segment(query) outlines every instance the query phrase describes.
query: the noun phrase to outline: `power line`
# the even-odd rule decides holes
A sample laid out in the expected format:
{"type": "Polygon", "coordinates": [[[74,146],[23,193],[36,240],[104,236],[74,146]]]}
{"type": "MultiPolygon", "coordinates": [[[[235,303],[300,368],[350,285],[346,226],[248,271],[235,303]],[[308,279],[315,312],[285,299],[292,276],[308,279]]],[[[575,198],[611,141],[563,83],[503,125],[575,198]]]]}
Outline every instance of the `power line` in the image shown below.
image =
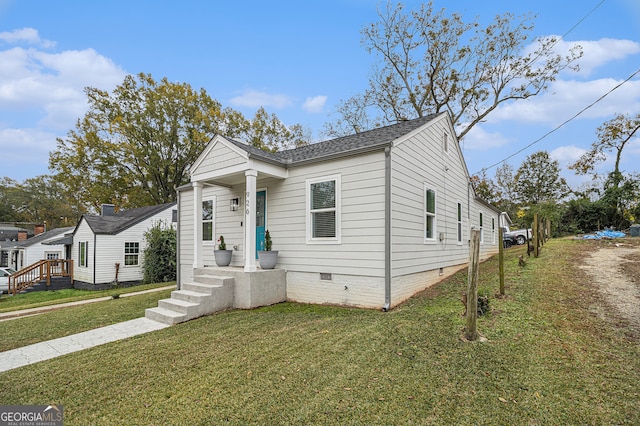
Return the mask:
{"type": "Polygon", "coordinates": [[[541,141],[567,124],[575,119],[583,113],[605,98],[607,96],[629,81],[635,76],[640,73],[640,69],[638,69],[627,78],[601,96],[596,100],[581,110],[573,116],[562,123],[539,138],[535,140],[523,148],[512,154],[502,160],[482,169],[479,173],[486,171],[498,165],[503,163],[526,150],[527,149],[541,141]]]}

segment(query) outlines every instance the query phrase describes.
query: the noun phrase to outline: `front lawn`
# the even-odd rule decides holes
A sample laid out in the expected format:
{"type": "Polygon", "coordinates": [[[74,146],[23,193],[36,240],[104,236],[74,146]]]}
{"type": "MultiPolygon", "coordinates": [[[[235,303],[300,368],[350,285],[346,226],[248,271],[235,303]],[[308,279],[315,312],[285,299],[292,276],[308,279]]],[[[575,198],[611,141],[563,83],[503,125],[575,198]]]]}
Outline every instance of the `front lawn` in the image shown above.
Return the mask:
{"type": "Polygon", "coordinates": [[[0,351],[4,351],[93,329],[145,316],[145,309],[157,306],[158,300],[170,297],[171,290],[163,290],[155,292],[127,297],[114,299],[88,304],[69,307],[45,313],[8,320],[0,321],[0,351]]]}
{"type": "Polygon", "coordinates": [[[507,250],[507,298],[497,298],[497,257],[481,265],[481,294],[489,295],[493,312],[478,319],[479,330],[489,341],[485,343],[463,342],[464,317],[460,295],[466,288],[465,272],[461,272],[389,312],[286,303],[254,310],[224,312],[150,333],[0,374],[0,400],[4,404],[63,404],[66,425],[139,425],[288,424],[640,424],[640,346],[637,338],[621,323],[598,316],[590,306],[603,303],[575,264],[591,246],[589,242],[556,239],[546,244],[539,259],[529,259],[525,269],[518,268],[516,255],[524,253],[522,247],[507,250]]]}
{"type": "Polygon", "coordinates": [[[90,290],[68,289],[45,291],[39,291],[13,295],[9,295],[5,294],[0,297],[0,313],[8,312],[25,309],[36,308],[58,304],[90,299],[130,293],[162,287],[170,285],[175,285],[175,282],[146,284],[128,287],[118,287],[107,290],[90,290]]]}

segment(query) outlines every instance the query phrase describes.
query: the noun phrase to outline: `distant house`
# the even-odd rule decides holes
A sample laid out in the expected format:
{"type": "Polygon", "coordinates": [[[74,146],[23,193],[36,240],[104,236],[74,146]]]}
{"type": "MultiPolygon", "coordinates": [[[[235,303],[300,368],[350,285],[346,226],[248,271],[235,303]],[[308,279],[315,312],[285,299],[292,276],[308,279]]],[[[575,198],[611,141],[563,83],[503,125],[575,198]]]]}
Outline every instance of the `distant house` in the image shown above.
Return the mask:
{"type": "Polygon", "coordinates": [[[73,241],[71,251],[71,256],[74,261],[74,287],[95,289],[106,288],[112,283],[128,284],[140,282],[143,277],[142,264],[145,245],[144,233],[158,223],[171,227],[176,220],[176,202],[159,205],[126,210],[115,213],[112,205],[103,206],[101,215],[83,215],[72,233],[73,241]]]}
{"type": "Polygon", "coordinates": [[[10,254],[11,264],[10,266],[17,270],[21,269],[44,259],[65,259],[70,258],[70,245],[66,245],[61,239],[67,233],[73,231],[74,227],[68,227],[54,229],[37,235],[20,242],[15,242],[10,254]]]}
{"type": "Polygon", "coordinates": [[[260,272],[255,253],[263,247],[265,230],[269,230],[273,240],[273,250],[279,250],[277,269],[284,271],[284,300],[389,309],[468,264],[470,229],[478,229],[481,234],[481,258],[497,253],[499,210],[477,197],[449,116],[440,113],[357,134],[278,153],[265,152],[242,142],[218,135],[213,138],[191,169],[191,184],[179,189],[179,285],[203,281],[212,274],[236,277],[235,307],[245,307],[238,285],[244,280],[255,281],[255,286],[248,289],[249,297],[260,291],[260,278],[241,278],[235,271],[242,271],[249,276],[260,272]],[[231,268],[216,268],[213,251],[220,234],[225,237],[227,248],[234,248],[231,268]]]}

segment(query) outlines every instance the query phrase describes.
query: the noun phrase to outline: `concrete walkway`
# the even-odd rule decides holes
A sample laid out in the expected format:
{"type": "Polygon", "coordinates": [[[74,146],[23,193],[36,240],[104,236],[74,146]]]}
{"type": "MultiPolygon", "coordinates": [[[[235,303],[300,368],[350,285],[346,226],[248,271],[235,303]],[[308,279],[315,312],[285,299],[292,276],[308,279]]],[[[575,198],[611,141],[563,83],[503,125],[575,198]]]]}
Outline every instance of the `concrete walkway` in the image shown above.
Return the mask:
{"type": "MultiPolygon", "coordinates": [[[[78,351],[153,331],[159,330],[170,326],[143,317],[136,319],[99,328],[68,336],[42,342],[3,352],[0,352],[0,372],[8,371],[13,369],[78,351]]],[[[36,315],[54,310],[113,299],[111,297],[101,297],[103,298],[90,299],[67,303],[4,313],[0,314],[0,321],[15,319],[26,316],[36,315]]],[[[123,294],[119,297],[127,297],[175,288],[175,285],[123,294]]]]}
{"type": "Polygon", "coordinates": [[[64,337],[38,343],[0,353],[0,372],[3,372],[85,349],[165,328],[170,326],[145,318],[140,318],[64,337]]]}

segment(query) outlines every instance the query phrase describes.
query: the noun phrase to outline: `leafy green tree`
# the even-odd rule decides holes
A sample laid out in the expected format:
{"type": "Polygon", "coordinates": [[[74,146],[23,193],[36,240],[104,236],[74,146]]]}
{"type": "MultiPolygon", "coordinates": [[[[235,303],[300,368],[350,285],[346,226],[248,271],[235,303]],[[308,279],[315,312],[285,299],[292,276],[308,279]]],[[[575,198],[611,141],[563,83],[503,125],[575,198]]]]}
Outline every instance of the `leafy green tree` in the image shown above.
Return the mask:
{"type": "Polygon", "coordinates": [[[608,153],[614,153],[615,157],[614,168],[607,176],[604,187],[604,193],[602,201],[608,204],[610,212],[608,218],[609,226],[621,227],[636,216],[631,213],[635,210],[640,193],[638,191],[638,179],[630,175],[625,175],[620,169],[620,164],[624,148],[636,137],[640,128],[640,112],[634,116],[621,114],[617,114],[614,118],[604,123],[596,130],[597,140],[592,143],[590,150],[585,153],[573,164],[569,168],[575,170],[577,174],[583,174],[593,173],[597,165],[606,160],[608,153]]]}
{"type": "Polygon", "coordinates": [[[303,143],[304,133],[299,126],[286,127],[274,115],[270,116],[261,108],[253,120],[248,120],[238,112],[228,108],[224,109],[202,89],[195,91],[187,83],[173,83],[164,78],[158,82],[149,75],[140,73],[136,77],[129,75],[112,93],[91,87],[85,89],[90,109],[76,124],[76,129],[70,131],[65,139],[58,139],[56,150],[51,153],[49,164],[57,180],[87,208],[97,210],[102,203],[113,203],[119,208],[130,208],[176,201],[176,188],[188,182],[188,167],[193,164],[213,135],[218,134],[248,140],[256,146],[270,150],[275,150],[303,143]]]}
{"type": "Polygon", "coordinates": [[[177,234],[175,229],[162,223],[158,223],[147,231],[144,235],[146,246],[144,250],[143,265],[143,283],[149,283],[168,282],[176,280],[177,250],[177,234]]]}
{"type": "Polygon", "coordinates": [[[459,13],[446,14],[445,9],[435,10],[431,1],[407,13],[402,4],[389,2],[379,13],[379,21],[362,29],[362,43],[368,52],[377,55],[381,62],[370,73],[369,87],[366,91],[342,102],[338,108],[339,120],[325,126],[325,133],[335,136],[366,130],[374,126],[445,111],[450,114],[461,138],[502,103],[531,97],[544,92],[561,70],[574,67],[575,61],[583,54],[578,46],[574,46],[566,57],[554,52],[558,37],[546,37],[530,41],[534,18],[527,15],[517,17],[509,13],[496,16],[488,26],[480,25],[477,18],[466,23],[459,13]]]}
{"type": "Polygon", "coordinates": [[[569,194],[570,190],[564,178],[560,177],[560,167],[558,161],[551,159],[546,151],[539,151],[527,157],[523,163],[516,172],[514,185],[517,201],[523,204],[528,205],[552,202],[557,202],[569,194]]]}
{"type": "Polygon", "coordinates": [[[486,171],[483,170],[479,175],[474,175],[469,178],[473,186],[477,196],[486,201],[495,205],[498,203],[501,198],[501,194],[492,180],[486,176],[486,171]]]}
{"type": "Polygon", "coordinates": [[[75,225],[77,221],[83,212],[57,180],[46,175],[28,179],[21,183],[8,178],[0,179],[0,222],[21,222],[37,224],[46,224],[47,229],[75,225]]]}

